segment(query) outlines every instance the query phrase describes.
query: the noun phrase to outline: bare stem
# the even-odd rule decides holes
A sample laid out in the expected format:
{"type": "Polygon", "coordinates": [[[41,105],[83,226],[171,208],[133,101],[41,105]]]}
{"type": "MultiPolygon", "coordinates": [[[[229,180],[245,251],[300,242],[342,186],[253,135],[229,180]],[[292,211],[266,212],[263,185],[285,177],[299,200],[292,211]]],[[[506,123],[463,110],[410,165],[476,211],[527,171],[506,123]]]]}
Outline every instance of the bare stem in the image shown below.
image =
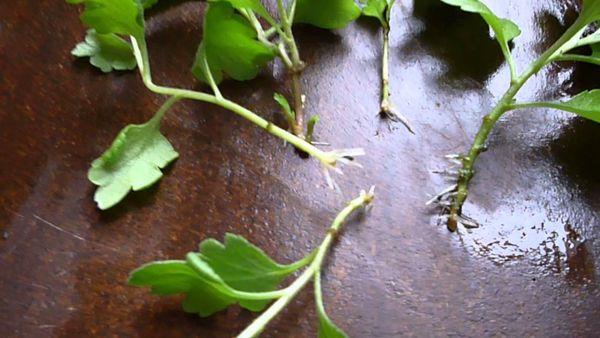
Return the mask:
{"type": "Polygon", "coordinates": [[[414,131],[408,120],[401,114],[394,111],[390,98],[391,95],[389,85],[390,85],[389,74],[389,61],[390,57],[389,50],[389,44],[390,26],[389,24],[391,17],[392,4],[386,8],[386,23],[382,24],[383,30],[383,34],[382,69],[381,77],[382,85],[382,92],[380,109],[380,113],[385,117],[394,122],[401,122],[410,132],[414,134],[414,131]]]}

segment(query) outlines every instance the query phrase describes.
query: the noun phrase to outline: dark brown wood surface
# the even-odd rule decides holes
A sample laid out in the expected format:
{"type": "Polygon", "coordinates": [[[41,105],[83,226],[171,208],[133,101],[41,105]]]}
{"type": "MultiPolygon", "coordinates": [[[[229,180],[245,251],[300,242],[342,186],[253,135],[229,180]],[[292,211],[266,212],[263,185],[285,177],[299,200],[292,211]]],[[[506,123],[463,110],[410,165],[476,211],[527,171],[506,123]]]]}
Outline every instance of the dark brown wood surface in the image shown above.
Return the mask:
{"type": "MultiPolygon", "coordinates": [[[[324,277],[326,307],[333,320],[353,337],[434,336],[595,336],[600,330],[600,290],[597,276],[600,259],[600,126],[553,110],[515,111],[501,120],[492,136],[488,151],[481,158],[465,212],[483,225],[469,234],[451,234],[437,221],[438,211],[424,204],[432,195],[446,187],[443,177],[433,172],[448,167],[444,155],[465,151],[482,117],[507,86],[508,72],[497,46],[481,19],[430,0],[402,1],[395,11],[392,38],[392,95],[397,108],[415,124],[416,136],[377,118],[379,88],[380,36],[375,23],[362,19],[342,31],[328,32],[308,27],[297,27],[302,56],[308,64],[303,80],[307,97],[307,112],[321,115],[316,136],[338,148],[364,147],[368,155],[360,159],[365,169],[350,168],[337,178],[344,196],[327,189],[317,162],[300,158],[289,146],[229,112],[210,105],[191,102],[179,103],[165,120],[163,131],[182,155],[156,187],[129,196],[121,205],[105,213],[96,209],[92,199],[94,188],[86,179],[87,168],[126,124],[146,121],[165,99],[146,91],[135,71],[106,75],[68,53],[86,33],[78,18],[79,9],[61,1],[23,0],[0,3],[0,265],[0,337],[88,336],[157,337],[230,337],[242,330],[255,315],[235,307],[204,320],[180,310],[180,297],[158,298],[125,284],[130,270],[150,260],[180,258],[208,236],[221,239],[226,232],[242,234],[283,263],[299,258],[318,244],[336,212],[361,189],[377,186],[377,201],[369,215],[352,219],[330,256],[324,277]]],[[[200,88],[188,71],[201,36],[201,3],[185,2],[154,11],[148,20],[148,38],[156,83],[200,88]]],[[[555,39],[576,16],[577,3],[560,0],[515,0],[492,2],[499,15],[513,18],[524,30],[515,42],[515,55],[521,69],[555,39]]],[[[519,96],[523,99],[555,99],[600,85],[598,68],[566,64],[553,66],[532,79],[519,96]]],[[[288,92],[285,72],[276,64],[251,83],[225,83],[223,94],[280,123],[272,92],[288,92]]],[[[312,291],[306,290],[265,330],[264,337],[310,337],[317,333],[312,291]]]]}

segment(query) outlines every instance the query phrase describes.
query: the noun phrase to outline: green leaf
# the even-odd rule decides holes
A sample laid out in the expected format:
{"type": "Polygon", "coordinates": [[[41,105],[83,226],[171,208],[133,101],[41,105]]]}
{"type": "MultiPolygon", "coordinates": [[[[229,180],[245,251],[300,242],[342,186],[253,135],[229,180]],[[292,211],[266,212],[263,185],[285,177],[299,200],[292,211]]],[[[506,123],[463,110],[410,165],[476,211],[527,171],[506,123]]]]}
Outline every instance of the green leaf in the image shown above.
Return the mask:
{"type": "Polygon", "coordinates": [[[129,125],[121,131],[108,150],[93,162],[88,173],[88,179],[99,187],[96,192],[94,198],[100,209],[108,209],[122,200],[131,190],[138,191],[149,187],[158,181],[163,175],[160,169],[164,167],[177,158],[178,154],[167,139],[160,132],[160,119],[157,115],[145,124],[137,125],[129,125]]]}
{"type": "Polygon", "coordinates": [[[80,43],[70,52],[77,57],[89,57],[91,64],[105,72],[110,72],[113,70],[131,70],[136,68],[136,62],[132,47],[130,44],[115,34],[98,34],[91,28],[87,33],[85,41],[80,43]]]}
{"type": "Polygon", "coordinates": [[[275,21],[262,4],[260,0],[209,0],[209,2],[227,2],[231,4],[234,8],[239,10],[242,9],[252,10],[265,19],[272,25],[275,25],[275,21]]]}
{"type": "Polygon", "coordinates": [[[214,283],[209,279],[205,279],[185,261],[162,261],[146,264],[135,270],[131,273],[128,281],[129,285],[138,286],[150,286],[153,294],[161,296],[180,294],[188,294],[182,305],[185,312],[196,313],[204,317],[222,310],[235,303],[235,300],[218,288],[219,283],[214,283]]]}
{"type": "Polygon", "coordinates": [[[581,93],[569,100],[564,102],[546,104],[547,106],[558,109],[570,112],[591,120],[600,123],[600,89],[590,91],[586,91],[581,93]]]}
{"type": "Polygon", "coordinates": [[[600,59],[600,43],[596,43],[598,44],[591,45],[592,52],[591,57],[600,59]]]}
{"type": "Polygon", "coordinates": [[[294,23],[305,23],[326,29],[337,29],[345,26],[359,17],[361,13],[361,11],[357,4],[352,0],[297,0],[296,11],[294,19],[294,23]]]}
{"type": "Polygon", "coordinates": [[[274,93],[274,99],[281,107],[285,115],[288,120],[288,122],[292,123],[295,119],[295,112],[292,110],[290,105],[288,101],[282,94],[278,93],[274,93]]]}
{"type": "Polygon", "coordinates": [[[580,18],[584,23],[586,25],[600,20],[600,0],[583,0],[583,8],[580,14],[580,18]]]}
{"type": "Polygon", "coordinates": [[[493,13],[486,5],[477,0],[441,0],[445,3],[451,5],[460,7],[463,11],[480,14],[487,24],[491,27],[494,32],[496,39],[500,45],[504,55],[509,55],[510,51],[508,43],[521,34],[519,27],[513,22],[507,19],[500,18],[493,13]]]}
{"type": "Polygon", "coordinates": [[[365,5],[362,10],[362,14],[366,16],[373,17],[379,20],[383,27],[390,25],[387,21],[385,12],[388,5],[388,0],[367,0],[365,5]]]}
{"type": "Polygon", "coordinates": [[[146,9],[153,7],[157,2],[158,4],[158,0],[139,0],[143,8],[146,9]]]}
{"type": "MultiPolygon", "coordinates": [[[[301,266],[289,265],[281,265],[275,262],[259,248],[251,244],[243,237],[227,233],[223,244],[213,239],[204,240],[200,246],[200,256],[223,280],[226,284],[239,291],[252,292],[263,292],[275,290],[282,280],[297,270],[301,266]]],[[[240,305],[253,311],[260,311],[270,302],[263,300],[257,301],[240,300],[240,305]]]]}
{"type": "Polygon", "coordinates": [[[320,119],[318,115],[312,115],[307,124],[306,140],[310,143],[314,142],[313,141],[315,125],[318,123],[320,119]]]}
{"type": "Polygon", "coordinates": [[[185,311],[207,316],[236,303],[245,308],[252,311],[262,311],[271,300],[251,300],[238,296],[239,291],[250,293],[274,291],[284,278],[293,273],[306,264],[307,260],[302,260],[289,265],[281,265],[275,262],[260,249],[250,243],[243,237],[231,234],[226,234],[224,244],[212,239],[205,240],[200,245],[200,253],[188,253],[185,261],[173,261],[155,262],[144,265],[131,273],[129,284],[137,286],[151,286],[153,293],[159,295],[170,295],[180,293],[188,294],[183,306],[185,311]]]}
{"type": "Polygon", "coordinates": [[[275,57],[275,50],[257,40],[257,34],[253,27],[241,16],[235,13],[233,7],[227,2],[214,2],[209,4],[204,20],[204,35],[203,40],[198,50],[192,72],[201,81],[208,82],[203,71],[203,58],[206,57],[212,75],[216,83],[220,83],[223,78],[223,73],[238,81],[250,80],[255,77],[263,66],[275,57]]]}
{"type": "Polygon", "coordinates": [[[318,306],[318,312],[319,324],[318,333],[318,338],[348,338],[347,334],[333,323],[324,311],[320,311],[318,306]]]}
{"type": "Polygon", "coordinates": [[[68,3],[85,5],[85,9],[80,18],[85,24],[94,29],[100,34],[107,34],[111,33],[127,35],[131,35],[139,39],[143,38],[144,34],[143,6],[136,0],[67,0],[68,3]]]}

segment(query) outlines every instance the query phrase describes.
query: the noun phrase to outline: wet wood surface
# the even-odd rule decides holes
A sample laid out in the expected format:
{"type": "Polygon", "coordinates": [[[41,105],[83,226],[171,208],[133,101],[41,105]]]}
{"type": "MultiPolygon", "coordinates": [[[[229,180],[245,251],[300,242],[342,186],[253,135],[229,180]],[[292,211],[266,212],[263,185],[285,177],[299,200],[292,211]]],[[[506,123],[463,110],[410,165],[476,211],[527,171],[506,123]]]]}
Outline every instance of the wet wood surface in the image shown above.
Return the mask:
{"type": "MultiPolygon", "coordinates": [[[[329,190],[317,162],[300,158],[289,146],[229,112],[211,105],[192,102],[180,102],[166,118],[163,131],[181,155],[156,187],[128,196],[124,203],[105,213],[96,209],[92,199],[94,188],[86,179],[87,168],[126,124],[146,121],[165,99],[146,90],[135,72],[104,74],[68,53],[86,33],[78,18],[78,9],[61,1],[3,1],[0,35],[0,337],[69,336],[230,337],[242,330],[256,315],[234,307],[206,319],[181,312],[179,297],[159,298],[125,284],[129,271],[148,261],[181,258],[206,237],[221,239],[227,231],[243,235],[281,262],[291,262],[317,246],[336,212],[361,189],[377,186],[376,204],[366,217],[354,217],[335,246],[324,273],[325,303],[331,318],[352,337],[435,336],[595,336],[600,331],[600,290],[597,276],[600,259],[600,126],[553,110],[529,110],[511,113],[501,120],[491,138],[488,150],[480,159],[465,212],[483,225],[470,233],[450,234],[438,220],[439,211],[424,202],[447,186],[443,176],[433,172],[449,167],[443,156],[466,150],[482,118],[508,84],[508,70],[482,19],[430,0],[400,1],[393,15],[391,85],[394,104],[415,126],[416,136],[378,118],[380,34],[374,21],[361,19],[343,30],[329,32],[307,27],[296,28],[302,56],[308,65],[303,78],[307,99],[306,112],[321,116],[316,136],[338,148],[363,147],[368,155],[359,159],[365,168],[346,168],[344,176],[335,176],[344,194],[329,190]]],[[[153,11],[148,20],[148,41],[156,83],[200,89],[189,71],[201,35],[203,3],[182,2],[153,11]]],[[[513,50],[521,70],[575,20],[578,3],[560,0],[534,1],[513,0],[491,2],[498,15],[512,18],[524,29],[513,50]]],[[[600,86],[598,68],[561,63],[538,74],[521,92],[522,99],[555,99],[600,86]]],[[[275,63],[250,83],[225,83],[222,90],[226,96],[281,124],[272,92],[289,92],[284,69],[275,63]]],[[[265,330],[264,337],[309,337],[317,334],[312,290],[306,290],[265,330]]]]}

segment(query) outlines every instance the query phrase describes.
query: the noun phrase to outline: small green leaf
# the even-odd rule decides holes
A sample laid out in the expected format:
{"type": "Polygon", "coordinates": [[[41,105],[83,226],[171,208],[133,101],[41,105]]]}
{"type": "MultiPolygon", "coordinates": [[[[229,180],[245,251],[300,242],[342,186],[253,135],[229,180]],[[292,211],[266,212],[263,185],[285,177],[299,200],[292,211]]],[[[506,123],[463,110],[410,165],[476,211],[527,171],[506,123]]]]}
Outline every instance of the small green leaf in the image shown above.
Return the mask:
{"type": "Polygon", "coordinates": [[[294,23],[305,23],[326,29],[337,29],[345,26],[359,17],[361,13],[361,11],[357,4],[352,0],[297,0],[296,11],[294,19],[294,23]]]}
{"type": "Polygon", "coordinates": [[[366,0],[366,3],[362,10],[362,14],[366,16],[373,17],[379,20],[382,26],[388,26],[389,24],[387,21],[385,12],[388,5],[388,0],[366,0]]]}
{"type": "Polygon", "coordinates": [[[105,72],[110,72],[113,70],[131,70],[136,68],[136,62],[131,45],[120,37],[114,34],[98,34],[91,28],[87,33],[85,41],[80,43],[72,50],[72,54],[78,57],[89,57],[91,64],[105,72]]]}
{"type": "Polygon", "coordinates": [[[68,3],[75,4],[85,4],[85,9],[81,17],[82,22],[94,29],[100,34],[108,34],[113,33],[127,35],[131,35],[139,39],[143,38],[144,34],[144,29],[143,8],[138,0],[67,0],[68,3]]]}
{"type": "Polygon", "coordinates": [[[485,4],[477,0],[441,0],[445,3],[451,5],[460,7],[463,11],[480,14],[487,24],[491,27],[494,32],[496,39],[500,45],[504,55],[509,55],[510,51],[508,43],[517,37],[521,34],[519,27],[513,22],[507,19],[500,18],[493,13],[485,4]]]}
{"type": "Polygon", "coordinates": [[[282,94],[278,93],[274,93],[274,99],[281,107],[288,120],[288,122],[295,121],[295,112],[292,110],[290,105],[288,101],[282,94]]]}
{"type": "Polygon", "coordinates": [[[162,176],[161,169],[177,158],[178,154],[167,139],[160,132],[160,118],[155,117],[143,125],[129,125],[122,130],[113,142],[110,148],[100,157],[93,162],[88,173],[88,180],[99,186],[94,197],[100,209],[108,209],[122,200],[131,190],[138,191],[149,187],[158,181],[162,176]]]}
{"type": "MultiPolygon", "coordinates": [[[[224,244],[214,239],[205,240],[200,245],[200,258],[206,262],[227,285],[239,291],[252,292],[263,292],[275,290],[282,280],[297,270],[300,266],[288,265],[281,265],[275,262],[259,248],[253,245],[242,237],[232,234],[226,234],[224,244]]],[[[252,301],[240,300],[240,305],[252,311],[260,311],[268,304],[268,300],[252,301]]]]}
{"type": "Polygon", "coordinates": [[[320,119],[318,115],[313,115],[309,120],[307,124],[307,128],[306,139],[309,143],[312,143],[314,139],[313,140],[314,134],[314,130],[316,125],[319,121],[320,119]]]}
{"type": "Polygon", "coordinates": [[[235,13],[233,7],[227,2],[218,1],[210,3],[206,12],[204,20],[204,35],[203,40],[198,50],[192,72],[201,81],[208,82],[203,71],[203,57],[206,57],[212,75],[216,83],[221,83],[224,73],[239,81],[249,80],[255,77],[264,65],[275,57],[275,50],[257,40],[257,34],[253,27],[241,16],[235,13]]]}
{"type": "Polygon", "coordinates": [[[239,10],[242,9],[252,10],[265,19],[272,25],[274,25],[275,21],[267,11],[263,5],[260,0],[209,0],[209,2],[227,2],[231,4],[234,8],[239,10]]]}
{"type": "Polygon", "coordinates": [[[318,310],[319,325],[318,330],[318,338],[348,338],[347,334],[333,323],[330,319],[325,312],[318,310]]]}
{"type": "Polygon", "coordinates": [[[558,109],[570,112],[591,120],[600,123],[600,88],[595,90],[582,92],[568,101],[550,104],[549,106],[558,109]]]}

